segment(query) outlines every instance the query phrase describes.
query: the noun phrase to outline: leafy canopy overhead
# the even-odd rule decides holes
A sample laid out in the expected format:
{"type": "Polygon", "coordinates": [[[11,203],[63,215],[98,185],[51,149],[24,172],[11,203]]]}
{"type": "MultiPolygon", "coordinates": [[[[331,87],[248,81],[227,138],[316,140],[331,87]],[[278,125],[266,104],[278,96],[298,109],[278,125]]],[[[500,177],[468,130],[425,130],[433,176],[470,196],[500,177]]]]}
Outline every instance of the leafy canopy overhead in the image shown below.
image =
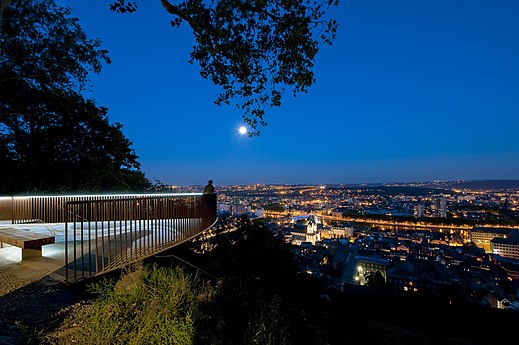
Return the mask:
{"type": "MultiPolygon", "coordinates": [[[[322,43],[331,45],[335,37],[338,22],[325,16],[331,7],[338,5],[338,0],[192,0],[173,2],[161,0],[162,6],[174,17],[171,23],[175,28],[186,22],[193,31],[196,42],[190,55],[190,63],[197,62],[201,68],[200,73],[202,77],[210,80],[221,89],[214,103],[219,105],[231,103],[243,111],[243,118],[254,130],[250,135],[260,134],[258,127],[267,125],[264,117],[266,108],[280,106],[282,97],[287,89],[295,95],[299,93],[306,93],[315,80],[313,69],[316,56],[322,43]]],[[[130,13],[138,9],[135,1],[117,0],[111,4],[111,9],[123,13],[130,13]]]]}

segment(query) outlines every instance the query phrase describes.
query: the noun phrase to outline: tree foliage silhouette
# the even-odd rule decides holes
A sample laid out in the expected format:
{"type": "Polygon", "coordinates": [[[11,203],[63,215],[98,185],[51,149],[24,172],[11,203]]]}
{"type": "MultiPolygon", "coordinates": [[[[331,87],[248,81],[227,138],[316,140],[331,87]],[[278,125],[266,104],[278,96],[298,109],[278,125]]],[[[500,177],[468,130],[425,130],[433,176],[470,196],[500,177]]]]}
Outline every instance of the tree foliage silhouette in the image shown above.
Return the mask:
{"type": "MultiPolygon", "coordinates": [[[[326,16],[331,7],[338,5],[338,0],[215,0],[208,1],[196,0],[174,1],[160,0],[164,9],[173,16],[172,26],[177,27],[184,23],[188,24],[192,30],[196,42],[190,55],[190,63],[197,62],[200,66],[200,73],[203,78],[210,80],[221,89],[214,103],[219,105],[232,103],[243,112],[243,120],[250,125],[253,131],[249,131],[249,135],[260,135],[259,127],[267,124],[264,118],[266,107],[279,107],[285,91],[292,91],[294,96],[299,93],[306,93],[315,80],[313,69],[315,59],[321,44],[332,44],[337,30],[337,21],[326,16]]],[[[130,13],[137,10],[137,1],[117,0],[110,5],[112,10],[123,13],[130,13]]]]}
{"type": "MultiPolygon", "coordinates": [[[[171,23],[173,27],[179,27],[183,22],[191,27],[196,42],[190,55],[190,63],[197,62],[200,66],[200,73],[203,78],[210,80],[221,89],[215,100],[216,105],[234,105],[243,112],[242,119],[252,127],[248,135],[260,135],[259,127],[268,125],[264,118],[267,107],[279,107],[284,94],[290,90],[295,97],[298,93],[307,93],[315,79],[313,70],[315,58],[322,44],[331,45],[335,37],[338,23],[327,15],[331,8],[338,5],[338,0],[190,0],[178,1],[160,0],[164,9],[173,16],[171,23]]],[[[132,13],[138,9],[138,2],[129,0],[111,0],[110,9],[122,13],[132,13]]],[[[6,7],[19,7],[22,2],[11,0],[0,0],[0,28],[6,7]]]]}
{"type": "Polygon", "coordinates": [[[57,191],[142,190],[150,185],[141,170],[131,143],[123,134],[119,123],[109,124],[106,108],[97,106],[93,100],[85,99],[82,93],[88,86],[88,74],[100,72],[103,63],[110,63],[106,50],[100,49],[100,42],[87,37],[78,23],[78,19],[71,16],[69,10],[55,4],[53,0],[15,0],[4,9],[0,42],[0,155],[0,193],[16,193],[30,191],[50,192],[57,191]]]}

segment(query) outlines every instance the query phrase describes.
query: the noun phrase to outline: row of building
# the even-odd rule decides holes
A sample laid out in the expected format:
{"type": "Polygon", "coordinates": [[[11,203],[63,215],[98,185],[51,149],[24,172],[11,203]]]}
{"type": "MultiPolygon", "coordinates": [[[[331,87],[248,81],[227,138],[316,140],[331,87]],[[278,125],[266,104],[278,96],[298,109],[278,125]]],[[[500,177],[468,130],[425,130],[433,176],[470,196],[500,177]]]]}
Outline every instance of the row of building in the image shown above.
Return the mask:
{"type": "Polygon", "coordinates": [[[472,302],[490,305],[496,307],[519,308],[519,229],[473,227],[468,233],[469,243],[457,233],[434,232],[427,230],[412,230],[390,231],[366,229],[360,231],[350,224],[344,224],[340,226],[323,226],[315,215],[310,215],[293,217],[290,222],[279,229],[285,241],[296,247],[305,271],[323,275],[330,271],[329,264],[333,263],[337,277],[333,278],[335,284],[379,285],[391,289],[397,293],[441,296],[450,301],[455,299],[462,300],[468,299],[472,302]],[[508,283],[515,287],[508,290],[502,288],[508,283]]]}
{"type": "Polygon", "coordinates": [[[506,258],[519,259],[519,229],[505,228],[481,227],[474,227],[470,232],[470,238],[478,247],[483,248],[485,252],[495,254],[506,258]]]}

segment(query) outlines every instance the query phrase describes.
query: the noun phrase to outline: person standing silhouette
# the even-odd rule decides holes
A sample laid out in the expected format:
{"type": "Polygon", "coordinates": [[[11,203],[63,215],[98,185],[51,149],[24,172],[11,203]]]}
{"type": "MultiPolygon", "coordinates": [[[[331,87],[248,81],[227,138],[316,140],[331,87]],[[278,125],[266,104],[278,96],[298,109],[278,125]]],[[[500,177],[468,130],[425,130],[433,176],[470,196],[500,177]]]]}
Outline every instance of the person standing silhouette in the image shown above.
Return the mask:
{"type": "Polygon", "coordinates": [[[203,194],[213,194],[215,193],[215,189],[212,180],[209,180],[207,185],[204,188],[203,194]]]}

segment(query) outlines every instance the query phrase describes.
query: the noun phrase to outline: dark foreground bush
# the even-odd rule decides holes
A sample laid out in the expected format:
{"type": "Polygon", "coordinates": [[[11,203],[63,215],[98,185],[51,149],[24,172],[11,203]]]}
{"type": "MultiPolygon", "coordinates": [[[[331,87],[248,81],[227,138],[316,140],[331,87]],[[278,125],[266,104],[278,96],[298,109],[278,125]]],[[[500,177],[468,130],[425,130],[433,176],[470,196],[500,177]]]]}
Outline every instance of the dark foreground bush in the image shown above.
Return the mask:
{"type": "Polygon", "coordinates": [[[199,310],[199,304],[210,299],[213,289],[196,278],[180,269],[160,268],[154,265],[146,266],[139,265],[124,273],[117,283],[106,280],[91,285],[91,290],[97,297],[92,304],[76,317],[73,335],[73,340],[79,344],[192,344],[195,334],[195,320],[201,317],[199,310]]]}

